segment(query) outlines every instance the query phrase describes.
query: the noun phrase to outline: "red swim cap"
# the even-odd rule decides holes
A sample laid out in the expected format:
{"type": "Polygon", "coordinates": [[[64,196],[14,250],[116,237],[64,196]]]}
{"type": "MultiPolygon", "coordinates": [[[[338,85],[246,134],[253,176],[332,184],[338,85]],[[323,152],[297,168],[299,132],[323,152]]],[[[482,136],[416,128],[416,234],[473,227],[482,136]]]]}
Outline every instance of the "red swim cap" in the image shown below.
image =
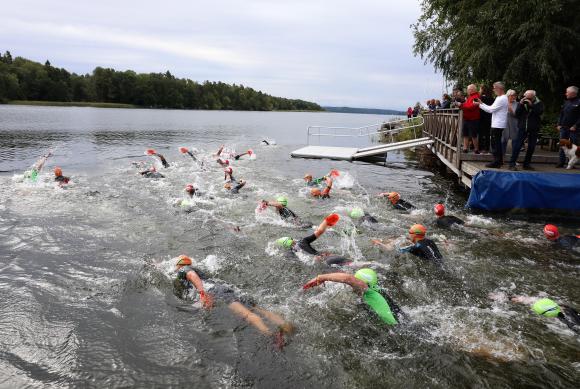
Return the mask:
{"type": "Polygon", "coordinates": [[[444,216],[445,212],[445,206],[442,204],[436,204],[434,207],[434,211],[437,216],[444,216]]]}
{"type": "Polygon", "coordinates": [[[334,213],[332,213],[325,218],[325,220],[328,226],[332,227],[333,226],[339,221],[340,217],[338,214],[334,213]]]}
{"type": "Polygon", "coordinates": [[[152,155],[156,154],[156,151],[153,149],[147,149],[146,152],[148,155],[152,155]]]}
{"type": "Polygon", "coordinates": [[[232,167],[228,167],[224,169],[225,174],[226,173],[231,174],[233,173],[233,171],[232,167]]]}
{"type": "Polygon", "coordinates": [[[247,150],[248,155],[250,155],[251,156],[253,152],[251,149],[249,150],[247,150]]]}
{"type": "Polygon", "coordinates": [[[547,239],[552,240],[557,240],[560,235],[557,226],[550,224],[546,224],[543,231],[547,239]]]}
{"type": "Polygon", "coordinates": [[[179,150],[181,153],[187,153],[189,150],[185,147],[180,147],[179,150]]]}
{"type": "Polygon", "coordinates": [[[54,172],[55,176],[58,177],[62,176],[62,169],[59,167],[55,167],[54,172]]]}
{"type": "Polygon", "coordinates": [[[189,191],[193,191],[194,188],[192,184],[188,184],[185,189],[185,190],[189,192],[189,191]]]}
{"type": "Polygon", "coordinates": [[[340,176],[340,174],[338,170],[334,169],[332,170],[331,170],[329,175],[332,177],[336,177],[340,176]]]}

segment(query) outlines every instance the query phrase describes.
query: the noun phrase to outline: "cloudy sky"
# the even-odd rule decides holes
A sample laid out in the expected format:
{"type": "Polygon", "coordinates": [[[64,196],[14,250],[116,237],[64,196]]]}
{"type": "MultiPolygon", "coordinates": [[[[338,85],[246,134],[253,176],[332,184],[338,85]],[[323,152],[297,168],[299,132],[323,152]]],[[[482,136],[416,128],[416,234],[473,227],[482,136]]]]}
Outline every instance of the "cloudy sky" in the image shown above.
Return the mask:
{"type": "Polygon", "coordinates": [[[174,76],[201,81],[208,80],[247,85],[273,95],[314,101],[324,105],[402,109],[417,101],[442,95],[443,78],[412,54],[413,37],[409,27],[419,16],[419,0],[215,0],[211,1],[185,0],[148,1],[118,0],[75,1],[65,0],[19,0],[3,3],[0,27],[0,51],[10,50],[12,54],[43,62],[48,58],[53,65],[79,73],[91,72],[96,66],[109,67],[119,70],[133,69],[138,72],[164,72],[169,69],[174,76]]]}

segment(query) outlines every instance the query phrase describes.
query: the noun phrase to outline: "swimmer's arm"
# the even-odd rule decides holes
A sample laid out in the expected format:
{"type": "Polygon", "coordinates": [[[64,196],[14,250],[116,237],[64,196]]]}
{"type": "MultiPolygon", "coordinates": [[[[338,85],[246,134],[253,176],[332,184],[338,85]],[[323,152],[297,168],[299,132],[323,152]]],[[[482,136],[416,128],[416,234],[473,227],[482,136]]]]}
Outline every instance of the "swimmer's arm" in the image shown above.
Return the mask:
{"type": "Polygon", "coordinates": [[[265,201],[264,199],[264,203],[268,206],[270,206],[274,207],[278,209],[282,209],[283,207],[283,205],[276,201],[265,201]]]}
{"type": "Polygon", "coordinates": [[[226,145],[221,145],[221,146],[218,151],[217,150],[216,156],[220,156],[225,146],[226,145]]]}
{"type": "Polygon", "coordinates": [[[308,289],[308,288],[322,284],[327,281],[341,283],[346,284],[352,287],[357,293],[362,294],[369,288],[366,283],[354,277],[353,275],[344,273],[330,273],[328,274],[323,274],[319,275],[304,285],[304,289],[308,289]]]}
{"type": "Polygon", "coordinates": [[[374,245],[384,248],[384,249],[389,251],[392,250],[395,243],[398,238],[393,238],[389,239],[385,242],[378,239],[374,239],[370,242],[374,245]]]}
{"type": "Polygon", "coordinates": [[[325,180],[326,184],[328,189],[331,189],[333,185],[333,179],[329,177],[326,177],[325,180]]]}
{"type": "Polygon", "coordinates": [[[200,294],[200,298],[205,308],[211,308],[213,305],[213,299],[210,295],[206,293],[203,286],[203,282],[195,271],[189,271],[186,275],[187,280],[191,282],[200,294]]]}

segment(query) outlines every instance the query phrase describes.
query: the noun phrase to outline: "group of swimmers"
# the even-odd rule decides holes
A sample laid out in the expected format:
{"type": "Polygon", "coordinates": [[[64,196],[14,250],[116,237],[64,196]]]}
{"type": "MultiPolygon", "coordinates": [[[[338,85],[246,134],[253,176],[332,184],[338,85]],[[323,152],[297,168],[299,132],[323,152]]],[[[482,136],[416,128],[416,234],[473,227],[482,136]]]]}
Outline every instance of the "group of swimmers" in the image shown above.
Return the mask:
{"type": "MultiPolygon", "coordinates": [[[[258,329],[261,333],[274,336],[275,344],[281,348],[286,342],[285,336],[294,332],[293,326],[277,314],[257,306],[254,301],[223,281],[212,278],[196,267],[190,257],[182,255],[177,258],[174,291],[178,297],[200,302],[203,308],[211,309],[216,299],[227,304],[231,311],[258,329]]],[[[389,296],[385,288],[379,286],[377,273],[369,267],[361,267],[353,274],[344,271],[318,275],[303,286],[304,291],[331,281],[350,285],[354,292],[361,296],[367,307],[383,322],[388,325],[398,324],[404,315],[400,308],[389,296]]],[[[276,244],[292,255],[300,253],[313,256],[314,261],[343,268],[353,268],[361,265],[340,254],[319,251],[311,245],[331,227],[335,226],[340,219],[340,214],[332,213],[325,217],[312,234],[297,240],[286,236],[277,239],[276,244]]],[[[438,269],[443,270],[443,257],[435,242],[427,237],[427,228],[421,224],[413,224],[408,231],[409,244],[402,247],[398,246],[395,239],[386,240],[372,239],[371,243],[379,248],[411,254],[434,263],[438,269]]],[[[547,298],[530,298],[519,296],[508,296],[512,302],[531,304],[533,312],[546,317],[558,318],[574,331],[580,333],[580,314],[571,307],[557,303],[547,298]]],[[[329,198],[334,181],[340,174],[336,169],[315,180],[310,173],[303,177],[312,197],[324,199],[329,198]]],[[[273,200],[261,200],[258,211],[273,208],[281,218],[304,228],[312,226],[299,218],[288,206],[288,199],[283,195],[273,200]]],[[[234,195],[247,184],[244,179],[235,180],[230,160],[223,158],[224,145],[214,154],[217,164],[224,168],[224,188],[234,195]]],[[[557,226],[549,224],[544,227],[545,237],[563,248],[571,249],[578,245],[580,236],[560,236],[557,226]]],[[[445,206],[437,203],[434,207],[437,227],[446,228],[466,224],[463,220],[454,216],[445,215],[445,206]]],[[[405,200],[396,192],[379,193],[377,197],[386,198],[395,210],[409,212],[415,208],[410,202],[405,200]]],[[[346,213],[354,221],[371,224],[378,223],[378,219],[360,208],[353,208],[346,213]]],[[[50,153],[40,159],[25,176],[35,181],[50,153]]],[[[202,194],[193,184],[187,184],[184,189],[189,199],[202,194]]],[[[164,168],[170,167],[167,159],[152,148],[145,153],[158,158],[164,168]]],[[[164,178],[154,167],[139,173],[146,178],[164,178]]],[[[62,175],[62,170],[57,166],[54,170],[56,180],[61,185],[68,183],[70,179],[62,175]]],[[[203,164],[193,151],[182,146],[180,152],[191,157],[193,161],[203,164]]],[[[252,157],[253,151],[249,150],[232,156],[235,161],[246,155],[252,157]]]]}

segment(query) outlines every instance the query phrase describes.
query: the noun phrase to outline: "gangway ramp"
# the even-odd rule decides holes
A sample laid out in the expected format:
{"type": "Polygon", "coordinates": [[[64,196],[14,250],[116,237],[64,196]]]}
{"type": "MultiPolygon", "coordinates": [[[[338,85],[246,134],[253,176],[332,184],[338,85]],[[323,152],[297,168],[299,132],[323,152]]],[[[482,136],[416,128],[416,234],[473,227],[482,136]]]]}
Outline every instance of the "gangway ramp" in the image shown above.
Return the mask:
{"type": "Polygon", "coordinates": [[[432,144],[434,142],[431,138],[427,137],[379,145],[370,147],[362,148],[319,146],[308,146],[291,152],[291,156],[295,158],[329,159],[336,160],[344,160],[349,161],[371,159],[378,156],[385,156],[389,152],[412,148],[420,146],[432,144]]]}

